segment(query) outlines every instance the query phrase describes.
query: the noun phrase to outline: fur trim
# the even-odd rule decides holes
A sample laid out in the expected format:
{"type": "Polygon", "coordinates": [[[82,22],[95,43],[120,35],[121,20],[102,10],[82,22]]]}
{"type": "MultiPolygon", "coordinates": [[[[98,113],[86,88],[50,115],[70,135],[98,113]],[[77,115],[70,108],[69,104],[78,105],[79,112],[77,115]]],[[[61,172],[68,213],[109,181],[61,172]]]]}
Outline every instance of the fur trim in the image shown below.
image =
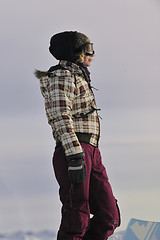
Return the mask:
{"type": "Polygon", "coordinates": [[[43,77],[48,76],[48,71],[42,71],[35,69],[34,74],[38,79],[39,79],[43,77]]]}

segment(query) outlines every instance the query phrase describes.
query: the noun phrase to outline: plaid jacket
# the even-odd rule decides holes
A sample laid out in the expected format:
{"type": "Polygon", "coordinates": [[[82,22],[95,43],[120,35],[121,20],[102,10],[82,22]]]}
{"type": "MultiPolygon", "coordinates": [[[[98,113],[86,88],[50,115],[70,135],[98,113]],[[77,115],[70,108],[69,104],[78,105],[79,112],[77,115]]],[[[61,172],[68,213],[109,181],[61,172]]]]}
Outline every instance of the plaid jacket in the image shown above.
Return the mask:
{"type": "Polygon", "coordinates": [[[98,146],[100,128],[99,124],[99,120],[97,112],[97,108],[95,100],[94,95],[88,83],[84,78],[84,74],[78,65],[63,60],[59,62],[63,69],[57,69],[50,73],[37,71],[36,75],[40,80],[40,89],[45,101],[45,108],[48,121],[52,128],[54,138],[57,142],[61,142],[67,156],[78,154],[83,152],[79,140],[77,136],[80,132],[82,134],[87,133],[90,137],[88,142],[94,146],[98,146]]]}

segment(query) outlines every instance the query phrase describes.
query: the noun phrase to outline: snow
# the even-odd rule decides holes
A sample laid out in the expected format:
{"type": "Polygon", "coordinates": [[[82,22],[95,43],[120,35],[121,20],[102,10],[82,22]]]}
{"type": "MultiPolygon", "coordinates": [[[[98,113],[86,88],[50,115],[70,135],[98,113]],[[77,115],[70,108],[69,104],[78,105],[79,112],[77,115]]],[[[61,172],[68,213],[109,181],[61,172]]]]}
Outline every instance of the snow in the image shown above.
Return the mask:
{"type": "MultiPolygon", "coordinates": [[[[0,240],[56,240],[56,234],[55,232],[44,230],[46,231],[34,232],[15,232],[3,234],[0,234],[0,240]]],[[[122,231],[116,233],[108,239],[111,240],[122,240],[122,239],[124,232],[122,231]]]]}

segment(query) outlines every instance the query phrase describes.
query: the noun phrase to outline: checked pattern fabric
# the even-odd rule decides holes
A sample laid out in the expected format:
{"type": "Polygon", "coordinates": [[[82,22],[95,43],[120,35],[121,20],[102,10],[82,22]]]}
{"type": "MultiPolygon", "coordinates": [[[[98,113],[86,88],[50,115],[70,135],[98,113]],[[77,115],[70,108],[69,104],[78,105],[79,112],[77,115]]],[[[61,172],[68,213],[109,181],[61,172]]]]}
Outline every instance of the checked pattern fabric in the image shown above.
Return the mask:
{"type": "Polygon", "coordinates": [[[79,141],[77,137],[76,133],[87,133],[91,134],[90,144],[97,147],[98,145],[100,127],[99,126],[99,118],[97,112],[97,108],[94,95],[91,88],[88,83],[85,79],[82,71],[78,65],[63,60],[59,64],[64,68],[55,70],[48,75],[48,72],[40,78],[40,86],[41,92],[44,98],[45,104],[45,109],[49,124],[51,125],[54,139],[58,142],[61,142],[63,147],[65,151],[65,155],[68,156],[76,154],[83,152],[79,141]]]}

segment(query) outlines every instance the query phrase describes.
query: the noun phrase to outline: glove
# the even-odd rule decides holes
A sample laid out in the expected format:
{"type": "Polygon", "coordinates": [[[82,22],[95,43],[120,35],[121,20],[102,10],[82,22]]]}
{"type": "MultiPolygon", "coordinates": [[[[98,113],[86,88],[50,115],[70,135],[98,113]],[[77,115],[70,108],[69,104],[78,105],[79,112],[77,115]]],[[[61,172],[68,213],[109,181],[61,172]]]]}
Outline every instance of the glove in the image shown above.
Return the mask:
{"type": "Polygon", "coordinates": [[[68,156],[67,158],[68,162],[68,177],[72,184],[73,183],[83,183],[85,181],[86,171],[86,166],[84,162],[83,155],[84,157],[84,153],[80,154],[77,154],[72,156],[68,156]]]}

